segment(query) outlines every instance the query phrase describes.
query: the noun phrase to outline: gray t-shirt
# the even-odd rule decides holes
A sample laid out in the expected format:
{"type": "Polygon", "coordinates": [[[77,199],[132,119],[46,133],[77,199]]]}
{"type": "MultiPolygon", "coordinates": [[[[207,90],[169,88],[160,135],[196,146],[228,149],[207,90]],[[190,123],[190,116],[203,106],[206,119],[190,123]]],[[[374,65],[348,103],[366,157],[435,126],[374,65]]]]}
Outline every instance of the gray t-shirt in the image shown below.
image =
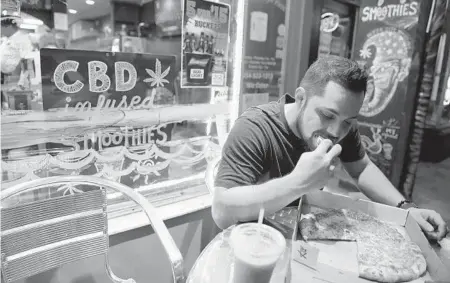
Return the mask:
{"type": "MultiPolygon", "coordinates": [[[[215,187],[231,188],[238,186],[252,185],[287,175],[294,169],[301,155],[310,150],[305,141],[299,138],[292,132],[287,123],[284,112],[284,103],[294,103],[292,96],[286,95],[286,101],[274,102],[248,109],[238,118],[230,132],[223,149],[222,155],[215,181],[215,187]]],[[[355,126],[340,143],[342,147],[340,158],[342,162],[351,162],[360,160],[364,157],[365,151],[360,139],[359,132],[355,126]]],[[[298,201],[291,204],[297,205],[298,201]]]]}

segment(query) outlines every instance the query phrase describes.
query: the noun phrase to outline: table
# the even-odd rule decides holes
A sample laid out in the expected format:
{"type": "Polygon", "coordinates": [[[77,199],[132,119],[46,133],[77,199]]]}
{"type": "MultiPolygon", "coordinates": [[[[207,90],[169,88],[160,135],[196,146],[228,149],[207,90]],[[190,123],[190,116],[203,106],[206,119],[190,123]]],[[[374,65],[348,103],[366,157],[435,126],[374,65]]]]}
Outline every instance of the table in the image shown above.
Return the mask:
{"type": "MultiPolygon", "coordinates": [[[[235,227],[232,226],[218,234],[207,246],[200,255],[190,272],[186,283],[232,283],[233,263],[232,252],[228,241],[231,231],[235,227]]],[[[291,277],[289,266],[291,261],[291,257],[292,243],[291,239],[298,212],[296,207],[287,207],[273,215],[265,218],[265,223],[277,229],[285,236],[287,247],[281,259],[276,266],[270,283],[284,283],[286,279],[291,277]]],[[[450,261],[450,253],[445,252],[435,245],[432,245],[438,256],[446,266],[450,261]]],[[[309,280],[304,281],[309,283],[309,280]]]]}
{"type": "MultiPolygon", "coordinates": [[[[227,283],[232,282],[233,264],[232,252],[228,241],[231,231],[235,226],[231,226],[217,235],[202,252],[191,270],[186,283],[227,283]]],[[[265,218],[264,223],[274,227],[284,235],[286,239],[287,248],[275,268],[271,283],[275,283],[284,282],[289,270],[288,267],[290,263],[291,245],[291,239],[298,212],[296,207],[286,207],[278,212],[265,218]]]]}

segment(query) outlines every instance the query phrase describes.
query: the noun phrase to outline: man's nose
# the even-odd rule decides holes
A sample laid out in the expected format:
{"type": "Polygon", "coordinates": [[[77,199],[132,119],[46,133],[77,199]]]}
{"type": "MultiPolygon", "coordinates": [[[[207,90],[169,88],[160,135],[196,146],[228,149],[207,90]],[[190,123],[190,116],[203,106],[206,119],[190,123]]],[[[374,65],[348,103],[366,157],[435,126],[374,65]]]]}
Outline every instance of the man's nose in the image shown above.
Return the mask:
{"type": "Polygon", "coordinates": [[[341,127],[337,125],[330,125],[328,129],[328,131],[329,139],[330,139],[334,142],[338,140],[341,132],[341,127]]]}

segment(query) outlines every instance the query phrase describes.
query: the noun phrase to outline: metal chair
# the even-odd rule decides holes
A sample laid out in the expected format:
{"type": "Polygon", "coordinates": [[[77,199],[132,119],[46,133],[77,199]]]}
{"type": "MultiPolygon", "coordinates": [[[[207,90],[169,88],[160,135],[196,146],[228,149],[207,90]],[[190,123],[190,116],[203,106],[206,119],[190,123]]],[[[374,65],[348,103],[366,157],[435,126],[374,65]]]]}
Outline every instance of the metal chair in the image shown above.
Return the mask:
{"type": "Polygon", "coordinates": [[[208,163],[205,174],[205,182],[208,189],[212,196],[214,193],[214,184],[215,176],[216,176],[219,164],[220,164],[221,156],[217,157],[210,162],[208,163]]]}
{"type": "Polygon", "coordinates": [[[63,176],[38,179],[13,186],[1,192],[2,205],[1,210],[1,265],[3,277],[6,283],[29,277],[69,263],[85,259],[93,256],[104,255],[107,274],[114,283],[134,283],[133,279],[121,279],[114,274],[109,265],[108,254],[109,243],[106,189],[119,192],[126,196],[140,206],[146,214],[155,233],[161,242],[171,262],[174,282],[178,283],[185,282],[183,259],[181,254],[164,223],[148,200],[125,185],[105,179],[91,176],[63,176]],[[29,202],[4,206],[8,198],[22,193],[42,189],[46,190],[57,187],[53,192],[58,195],[41,200],[34,200],[29,202]]]}

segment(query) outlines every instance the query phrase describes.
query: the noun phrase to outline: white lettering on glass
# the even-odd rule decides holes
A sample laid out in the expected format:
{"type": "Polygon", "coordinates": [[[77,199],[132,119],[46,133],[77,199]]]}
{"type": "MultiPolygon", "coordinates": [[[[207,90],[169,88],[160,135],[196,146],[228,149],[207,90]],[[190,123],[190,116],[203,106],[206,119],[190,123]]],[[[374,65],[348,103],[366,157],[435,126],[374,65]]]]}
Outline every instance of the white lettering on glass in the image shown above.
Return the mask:
{"type": "Polygon", "coordinates": [[[80,91],[84,86],[82,82],[78,80],[76,81],[72,84],[66,84],[64,80],[64,77],[67,72],[76,72],[78,68],[79,64],[78,62],[70,60],[68,60],[59,64],[55,69],[53,77],[55,85],[57,88],[65,93],[75,93],[80,91]]]}

